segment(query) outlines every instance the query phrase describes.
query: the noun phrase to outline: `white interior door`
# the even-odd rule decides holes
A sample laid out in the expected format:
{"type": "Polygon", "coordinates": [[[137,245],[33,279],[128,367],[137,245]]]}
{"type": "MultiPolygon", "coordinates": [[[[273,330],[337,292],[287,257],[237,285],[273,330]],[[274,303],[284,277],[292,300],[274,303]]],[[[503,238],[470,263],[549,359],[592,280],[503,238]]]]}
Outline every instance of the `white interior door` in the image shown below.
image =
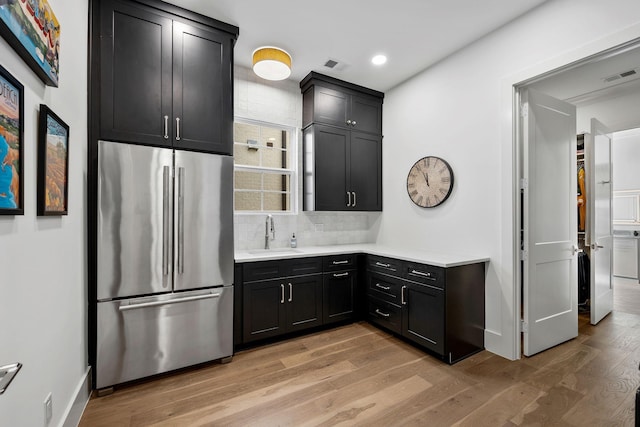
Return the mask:
{"type": "Polygon", "coordinates": [[[577,220],[576,197],[577,180],[576,171],[576,112],[574,106],[539,92],[528,89],[522,91],[523,171],[524,184],[523,199],[523,331],[524,355],[529,356],[578,336],[577,287],[577,220]]]}
{"type": "Polygon", "coordinates": [[[612,188],[611,133],[605,126],[596,119],[591,119],[591,135],[585,135],[585,159],[588,167],[586,171],[587,209],[587,219],[586,242],[590,247],[590,323],[595,325],[613,310],[613,276],[612,272],[613,258],[612,211],[612,188]]]}

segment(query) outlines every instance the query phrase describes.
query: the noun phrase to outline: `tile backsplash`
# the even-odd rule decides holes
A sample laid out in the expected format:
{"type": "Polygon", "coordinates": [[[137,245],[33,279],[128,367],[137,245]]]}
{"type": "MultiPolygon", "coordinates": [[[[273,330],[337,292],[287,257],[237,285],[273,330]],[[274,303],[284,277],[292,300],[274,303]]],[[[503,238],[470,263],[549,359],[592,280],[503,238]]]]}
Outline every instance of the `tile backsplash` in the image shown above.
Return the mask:
{"type": "MultiPolygon", "coordinates": [[[[296,215],[282,215],[274,214],[275,239],[270,242],[271,248],[280,248],[289,247],[291,235],[295,233],[299,247],[363,243],[372,243],[376,241],[381,214],[377,212],[360,212],[356,213],[330,212],[301,212],[296,215]]],[[[239,214],[234,216],[235,234],[235,250],[259,249],[264,248],[266,214],[246,215],[239,214]]]]}

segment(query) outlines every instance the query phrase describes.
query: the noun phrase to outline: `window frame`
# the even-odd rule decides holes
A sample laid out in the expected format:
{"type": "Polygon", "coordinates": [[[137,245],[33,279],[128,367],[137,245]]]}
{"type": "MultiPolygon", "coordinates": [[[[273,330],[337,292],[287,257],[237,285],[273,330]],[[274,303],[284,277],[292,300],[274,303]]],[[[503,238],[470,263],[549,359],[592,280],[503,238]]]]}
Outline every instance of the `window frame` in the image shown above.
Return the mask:
{"type": "MultiPolygon", "coordinates": [[[[298,214],[298,171],[299,167],[298,150],[299,128],[278,123],[245,118],[236,116],[234,119],[234,127],[236,123],[282,130],[288,132],[289,136],[288,146],[285,151],[289,151],[289,162],[290,168],[275,168],[271,167],[237,164],[234,154],[234,179],[233,185],[234,199],[234,214],[241,215],[262,215],[266,214],[281,215],[294,215],[298,214]],[[254,172],[279,175],[287,175],[289,178],[289,210],[264,210],[264,197],[261,197],[261,210],[236,210],[235,201],[235,196],[237,192],[258,192],[262,194],[286,194],[286,192],[264,190],[264,182],[261,189],[237,190],[235,180],[235,172],[254,172]]],[[[236,141],[234,128],[233,141],[234,153],[236,145],[241,146],[247,146],[246,142],[236,141]]],[[[267,148],[261,145],[259,149],[267,148]]]]}

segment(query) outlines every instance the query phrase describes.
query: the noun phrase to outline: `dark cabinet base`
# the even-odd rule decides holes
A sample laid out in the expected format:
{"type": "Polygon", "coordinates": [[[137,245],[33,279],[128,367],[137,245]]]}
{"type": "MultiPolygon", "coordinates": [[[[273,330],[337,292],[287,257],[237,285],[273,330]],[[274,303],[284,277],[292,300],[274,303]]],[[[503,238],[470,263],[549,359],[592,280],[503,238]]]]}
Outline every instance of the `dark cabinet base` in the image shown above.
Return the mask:
{"type": "Polygon", "coordinates": [[[448,268],[437,267],[376,256],[346,255],[251,263],[236,266],[236,294],[234,336],[236,349],[250,346],[364,319],[421,348],[447,363],[452,364],[484,349],[485,300],[484,295],[484,262],[448,268]]]}
{"type": "Polygon", "coordinates": [[[484,263],[479,263],[447,268],[436,267],[371,256],[367,260],[367,297],[369,310],[365,319],[428,351],[447,363],[452,364],[484,349],[485,296],[484,281],[484,263]]]}

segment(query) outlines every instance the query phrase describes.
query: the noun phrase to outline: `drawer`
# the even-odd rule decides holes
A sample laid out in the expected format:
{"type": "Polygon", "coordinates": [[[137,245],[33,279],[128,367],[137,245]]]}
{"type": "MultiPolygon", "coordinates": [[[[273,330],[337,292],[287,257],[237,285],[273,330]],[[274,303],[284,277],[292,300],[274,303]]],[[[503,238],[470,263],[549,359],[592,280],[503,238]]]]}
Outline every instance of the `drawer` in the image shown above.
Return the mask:
{"type": "Polygon", "coordinates": [[[441,267],[437,267],[424,264],[406,262],[404,266],[403,277],[414,282],[420,283],[436,287],[444,290],[445,278],[445,269],[441,267]]]}
{"type": "Polygon", "coordinates": [[[309,257],[307,258],[300,258],[268,261],[252,262],[243,263],[243,282],[249,282],[276,279],[284,277],[299,276],[322,273],[322,257],[309,257]]]}
{"type": "Polygon", "coordinates": [[[390,258],[383,257],[379,256],[369,255],[367,258],[367,270],[381,272],[399,277],[401,277],[402,271],[402,261],[390,258]]]}
{"type": "Polygon", "coordinates": [[[383,327],[393,332],[400,334],[401,332],[402,308],[399,306],[368,295],[368,310],[367,319],[371,322],[383,327]]]}
{"type": "Polygon", "coordinates": [[[380,299],[400,305],[401,304],[402,280],[392,277],[380,274],[369,272],[367,275],[367,283],[368,293],[380,299]]]}
{"type": "Polygon", "coordinates": [[[347,254],[345,255],[339,255],[325,256],[323,259],[323,271],[333,271],[355,269],[357,266],[357,255],[353,254],[347,254]]]}
{"type": "Polygon", "coordinates": [[[283,277],[287,275],[286,266],[281,260],[270,261],[248,262],[243,264],[243,281],[248,282],[273,279],[283,277]]]}
{"type": "Polygon", "coordinates": [[[322,257],[311,257],[309,258],[301,258],[289,259],[281,261],[285,264],[285,268],[286,276],[296,276],[307,275],[311,274],[322,273],[322,257]]]}

